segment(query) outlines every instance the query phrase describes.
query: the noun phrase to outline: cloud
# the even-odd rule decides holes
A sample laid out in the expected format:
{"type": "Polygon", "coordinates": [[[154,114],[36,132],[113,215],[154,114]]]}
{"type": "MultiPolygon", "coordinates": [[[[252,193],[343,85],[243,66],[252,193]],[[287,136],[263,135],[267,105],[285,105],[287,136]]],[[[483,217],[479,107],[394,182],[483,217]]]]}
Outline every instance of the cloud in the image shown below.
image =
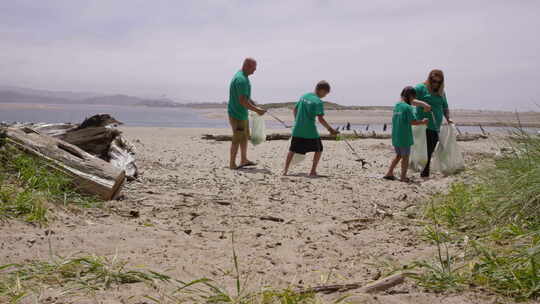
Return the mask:
{"type": "Polygon", "coordinates": [[[0,82],[4,84],[54,89],[122,93],[147,96],[166,95],[180,100],[223,101],[228,98],[228,81],[247,55],[258,59],[259,69],[252,79],[253,97],[260,101],[289,101],[310,90],[318,80],[325,79],[333,84],[333,92],[327,99],[346,104],[393,104],[403,86],[422,81],[431,68],[441,68],[446,71],[449,101],[452,107],[498,109],[536,109],[530,101],[540,94],[536,83],[540,76],[540,43],[536,37],[540,22],[535,14],[540,7],[537,1],[456,1],[438,2],[421,0],[401,1],[239,1],[104,1],[8,1],[0,3],[0,60],[3,64],[0,82]]]}

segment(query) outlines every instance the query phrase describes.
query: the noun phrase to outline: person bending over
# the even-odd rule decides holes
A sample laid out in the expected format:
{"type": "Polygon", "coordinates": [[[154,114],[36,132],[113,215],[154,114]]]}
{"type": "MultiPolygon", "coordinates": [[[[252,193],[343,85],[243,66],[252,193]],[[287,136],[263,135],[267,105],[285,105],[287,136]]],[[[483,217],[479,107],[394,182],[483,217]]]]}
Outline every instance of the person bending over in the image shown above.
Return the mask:
{"type": "Polygon", "coordinates": [[[310,152],[314,152],[313,163],[309,176],[313,177],[317,177],[317,168],[323,149],[322,141],[318,132],[315,119],[317,118],[320,124],[324,126],[332,135],[337,135],[339,132],[332,128],[326,121],[324,117],[324,108],[322,99],[330,93],[330,86],[328,82],[324,81],[320,81],[316,86],[314,92],[310,93],[304,94],[296,104],[293,111],[295,119],[295,123],[293,128],[290,148],[286,158],[285,169],[282,175],[287,175],[294,153],[303,154],[310,152]]]}

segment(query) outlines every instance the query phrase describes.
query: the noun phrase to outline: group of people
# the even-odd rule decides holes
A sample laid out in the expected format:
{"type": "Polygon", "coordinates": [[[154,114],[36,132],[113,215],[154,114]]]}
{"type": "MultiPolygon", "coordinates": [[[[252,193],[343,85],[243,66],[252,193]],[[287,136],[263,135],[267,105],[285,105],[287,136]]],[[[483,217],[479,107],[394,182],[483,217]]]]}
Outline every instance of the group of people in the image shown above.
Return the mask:
{"type": "MultiPolygon", "coordinates": [[[[396,153],[384,178],[388,180],[397,180],[393,172],[401,161],[401,173],[399,181],[408,182],[407,173],[410,153],[413,142],[412,125],[427,125],[426,133],[428,161],[421,173],[421,177],[429,179],[431,158],[437,144],[439,131],[444,117],[448,123],[452,123],[444,88],[444,73],[440,70],[431,70],[426,81],[415,86],[406,86],[401,93],[401,100],[394,106],[392,121],[392,144],[396,153]]],[[[324,118],[324,108],[322,98],[326,97],[331,91],[330,84],[324,80],[317,83],[313,92],[307,93],[300,97],[293,110],[294,120],[291,143],[286,159],[283,174],[287,176],[290,165],[295,153],[304,154],[314,152],[312,167],[309,176],[317,176],[317,167],[323,151],[323,145],[316,124],[316,120],[333,135],[340,134],[324,118]]],[[[237,169],[257,165],[247,158],[247,149],[249,134],[248,109],[260,115],[264,115],[266,110],[258,106],[251,98],[251,85],[248,77],[256,71],[257,63],[253,58],[246,58],[243,63],[242,69],[235,74],[230,84],[228,107],[229,120],[233,133],[230,155],[230,169],[237,169]],[[240,166],[235,162],[240,148],[240,166]]]]}

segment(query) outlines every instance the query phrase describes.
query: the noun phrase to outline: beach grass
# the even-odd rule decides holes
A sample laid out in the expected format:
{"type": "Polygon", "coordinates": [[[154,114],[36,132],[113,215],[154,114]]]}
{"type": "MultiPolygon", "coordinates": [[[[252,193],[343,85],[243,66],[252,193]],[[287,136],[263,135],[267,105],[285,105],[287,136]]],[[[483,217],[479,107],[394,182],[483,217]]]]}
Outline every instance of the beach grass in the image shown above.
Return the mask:
{"type": "MultiPolygon", "coordinates": [[[[310,291],[300,291],[291,286],[283,288],[277,288],[269,286],[248,287],[249,276],[242,276],[240,270],[240,262],[233,246],[233,269],[229,274],[233,277],[234,289],[223,288],[217,281],[207,278],[201,278],[187,282],[175,279],[168,275],[142,267],[129,267],[127,262],[116,255],[109,257],[96,255],[82,254],[71,257],[62,257],[54,255],[49,241],[49,260],[33,260],[20,264],[12,264],[0,265],[0,300],[12,304],[21,303],[22,300],[41,298],[45,290],[56,290],[60,295],[71,297],[94,296],[96,292],[117,288],[126,284],[145,284],[151,292],[142,296],[132,296],[147,303],[162,304],[198,303],[265,304],[316,304],[329,303],[310,291]]],[[[343,296],[330,303],[343,303],[348,296],[343,296]]]]}
{"type": "Polygon", "coordinates": [[[24,264],[9,264],[0,266],[0,299],[9,303],[17,303],[30,296],[39,297],[43,290],[53,288],[59,289],[63,295],[82,293],[86,294],[100,290],[106,290],[124,284],[142,283],[153,284],[160,281],[165,282],[171,278],[163,274],[148,270],[128,269],[124,260],[119,259],[116,255],[110,258],[104,256],[88,255],[73,257],[53,257],[45,261],[30,261],[24,264]]]}
{"type": "Polygon", "coordinates": [[[21,218],[28,222],[43,225],[51,220],[49,205],[54,204],[65,206],[71,204],[83,207],[100,207],[101,201],[91,196],[82,195],[76,191],[69,178],[51,169],[48,163],[23,153],[9,146],[0,144],[0,219],[21,218]]]}
{"type": "Polygon", "coordinates": [[[517,131],[510,143],[511,147],[506,154],[494,160],[494,165],[475,172],[473,182],[459,182],[454,184],[446,194],[437,195],[425,209],[425,214],[431,223],[426,228],[425,237],[437,246],[437,255],[433,259],[414,262],[415,266],[423,271],[415,277],[419,285],[434,291],[471,289],[482,288],[517,300],[540,299],[540,137],[517,131]]]}

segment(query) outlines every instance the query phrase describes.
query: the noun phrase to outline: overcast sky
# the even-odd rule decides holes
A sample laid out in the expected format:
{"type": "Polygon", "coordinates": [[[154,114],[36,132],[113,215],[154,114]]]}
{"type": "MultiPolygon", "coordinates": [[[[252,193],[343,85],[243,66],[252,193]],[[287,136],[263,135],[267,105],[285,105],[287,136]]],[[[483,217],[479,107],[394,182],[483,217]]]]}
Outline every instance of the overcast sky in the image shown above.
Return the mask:
{"type": "Polygon", "coordinates": [[[251,56],[258,60],[258,70],[251,78],[253,99],[262,102],[292,101],[313,88],[314,84],[321,79],[329,80],[333,89],[327,100],[350,105],[393,105],[402,88],[423,81],[431,68],[439,68],[445,71],[447,94],[451,108],[540,110],[540,73],[540,0],[468,0],[438,1],[416,0],[339,1],[275,0],[270,1],[226,0],[207,1],[89,0],[40,1],[32,0],[0,0],[0,84],[44,89],[119,93],[150,97],[165,96],[180,101],[227,101],[229,80],[239,68],[244,57],[251,56]]]}

